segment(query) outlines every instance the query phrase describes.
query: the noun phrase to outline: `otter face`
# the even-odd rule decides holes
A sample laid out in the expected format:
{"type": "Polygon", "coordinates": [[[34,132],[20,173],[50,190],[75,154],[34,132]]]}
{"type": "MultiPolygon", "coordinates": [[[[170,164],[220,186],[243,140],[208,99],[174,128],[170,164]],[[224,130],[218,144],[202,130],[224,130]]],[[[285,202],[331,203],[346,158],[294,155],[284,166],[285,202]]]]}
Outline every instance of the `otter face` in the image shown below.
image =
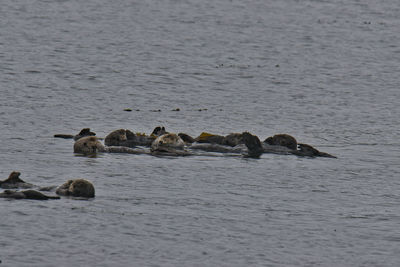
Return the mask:
{"type": "Polygon", "coordinates": [[[297,149],[297,142],[295,138],[289,135],[285,134],[277,134],[272,137],[268,137],[264,142],[270,145],[277,145],[282,146],[295,150],[297,149]]]}
{"type": "Polygon", "coordinates": [[[58,188],[57,187],[56,193],[59,195],[68,196],[81,197],[90,198],[95,196],[95,190],[93,184],[87,180],[83,179],[75,179],[73,180],[69,180],[58,188]]]}
{"type": "Polygon", "coordinates": [[[127,133],[125,129],[118,129],[120,130],[116,130],[107,135],[105,139],[105,145],[110,146],[117,146],[119,145],[121,141],[125,141],[129,138],[127,138],[127,133]]]}
{"type": "Polygon", "coordinates": [[[68,191],[70,195],[77,197],[86,197],[91,198],[89,197],[94,197],[95,193],[94,187],[92,183],[84,179],[75,179],[77,180],[72,180],[72,181],[69,186],[68,191]]]}
{"type": "Polygon", "coordinates": [[[75,142],[74,147],[74,153],[78,153],[89,154],[93,153],[102,152],[104,151],[104,147],[98,139],[94,136],[87,136],[89,137],[84,137],[75,142]]]}
{"type": "Polygon", "coordinates": [[[170,151],[168,150],[172,148],[175,149],[183,149],[185,144],[183,140],[177,135],[176,134],[168,133],[170,134],[165,134],[158,137],[154,140],[150,148],[154,151],[170,151]]]}

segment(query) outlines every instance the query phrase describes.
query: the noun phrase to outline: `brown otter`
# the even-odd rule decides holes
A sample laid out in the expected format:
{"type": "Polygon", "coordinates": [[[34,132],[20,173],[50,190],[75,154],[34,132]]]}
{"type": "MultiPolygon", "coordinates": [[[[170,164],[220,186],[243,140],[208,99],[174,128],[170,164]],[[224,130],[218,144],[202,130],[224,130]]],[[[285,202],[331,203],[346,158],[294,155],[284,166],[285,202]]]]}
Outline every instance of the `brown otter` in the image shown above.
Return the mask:
{"type": "Polygon", "coordinates": [[[20,174],[20,172],[12,171],[9,176],[6,180],[2,181],[0,181],[0,188],[8,189],[21,188],[31,188],[35,186],[33,184],[27,183],[21,179],[19,178],[20,174]]]}
{"type": "Polygon", "coordinates": [[[95,190],[93,184],[87,180],[83,179],[76,179],[72,180],[69,180],[65,183],[56,189],[56,194],[64,196],[82,197],[89,198],[93,198],[95,195],[95,190]]]}
{"type": "Polygon", "coordinates": [[[295,138],[287,134],[278,134],[271,137],[266,138],[264,141],[264,143],[271,145],[277,145],[286,147],[290,149],[295,150],[297,149],[297,142],[295,138]]]}
{"type": "Polygon", "coordinates": [[[121,142],[123,142],[127,141],[127,133],[126,135],[127,130],[123,129],[119,129],[112,132],[106,136],[104,141],[105,145],[110,146],[119,146],[121,142]]]}
{"type": "Polygon", "coordinates": [[[99,141],[97,137],[93,136],[88,136],[80,139],[75,142],[74,147],[74,152],[77,153],[90,154],[100,152],[105,152],[105,148],[103,144],[99,141]]]}
{"type": "Polygon", "coordinates": [[[0,198],[4,198],[21,199],[26,199],[41,200],[56,199],[60,199],[60,197],[56,196],[49,196],[42,194],[42,193],[35,190],[16,191],[14,190],[5,190],[4,192],[0,193],[0,198]]]}

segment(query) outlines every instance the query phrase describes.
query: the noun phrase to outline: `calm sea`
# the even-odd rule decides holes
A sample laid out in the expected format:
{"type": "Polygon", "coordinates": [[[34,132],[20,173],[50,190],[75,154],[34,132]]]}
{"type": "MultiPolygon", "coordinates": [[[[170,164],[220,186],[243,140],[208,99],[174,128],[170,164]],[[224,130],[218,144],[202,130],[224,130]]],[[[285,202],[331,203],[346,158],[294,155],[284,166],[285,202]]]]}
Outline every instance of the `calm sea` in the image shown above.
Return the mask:
{"type": "Polygon", "coordinates": [[[6,179],[12,170],[20,171],[22,180],[42,186],[59,185],[72,178],[87,178],[95,184],[97,198],[87,201],[65,199],[49,201],[11,200],[0,199],[0,266],[340,266],[400,266],[400,260],[400,89],[400,7],[398,1],[348,0],[317,1],[275,0],[168,0],[164,1],[146,0],[1,0],[0,12],[0,179],[6,179]],[[197,156],[182,158],[116,154],[104,154],[92,159],[73,155],[73,141],[53,138],[54,133],[75,133],[88,126],[101,137],[118,128],[149,133],[160,124],[172,132],[185,132],[195,137],[203,131],[224,135],[233,132],[251,131],[262,139],[278,133],[292,134],[299,142],[308,143],[339,158],[333,159],[264,154],[260,159],[197,156]]]}

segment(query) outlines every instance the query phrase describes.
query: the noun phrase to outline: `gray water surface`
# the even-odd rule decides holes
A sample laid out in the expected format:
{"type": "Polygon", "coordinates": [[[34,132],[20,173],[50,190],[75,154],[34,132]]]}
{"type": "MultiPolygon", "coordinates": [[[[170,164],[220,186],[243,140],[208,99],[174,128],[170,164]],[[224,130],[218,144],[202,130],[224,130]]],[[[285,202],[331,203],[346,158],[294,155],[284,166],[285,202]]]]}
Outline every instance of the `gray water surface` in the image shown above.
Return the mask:
{"type": "Polygon", "coordinates": [[[96,199],[85,201],[64,198],[52,201],[0,200],[0,266],[372,266],[400,266],[400,169],[399,164],[400,142],[400,80],[400,7],[395,0],[371,1],[220,0],[216,1],[172,0],[167,1],[43,0],[3,0],[0,9],[0,145],[1,181],[13,170],[21,171],[21,179],[41,186],[62,184],[68,179],[82,177],[92,181],[96,189],[96,199]],[[204,131],[220,134],[249,131],[263,139],[277,133],[290,133],[300,142],[311,144],[321,150],[336,155],[338,159],[314,158],[265,154],[259,160],[236,157],[154,157],[143,155],[104,154],[94,158],[73,155],[73,141],[53,138],[54,133],[75,133],[88,126],[101,137],[120,127],[149,134],[156,125],[163,125],[171,132],[185,132],[195,137],[204,131]]]}

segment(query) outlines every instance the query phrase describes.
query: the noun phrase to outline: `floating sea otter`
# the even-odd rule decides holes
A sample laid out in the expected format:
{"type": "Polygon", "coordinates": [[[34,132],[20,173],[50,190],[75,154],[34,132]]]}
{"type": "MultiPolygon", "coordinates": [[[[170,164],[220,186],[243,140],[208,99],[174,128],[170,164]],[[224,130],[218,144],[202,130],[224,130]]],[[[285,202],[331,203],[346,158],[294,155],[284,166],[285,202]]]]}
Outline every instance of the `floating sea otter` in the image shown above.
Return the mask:
{"type": "MultiPolygon", "coordinates": [[[[94,187],[92,183],[87,180],[83,179],[73,179],[68,181],[56,189],[56,194],[63,196],[68,196],[84,198],[90,198],[94,197],[95,193],[94,187]]],[[[48,187],[38,188],[39,192],[35,190],[26,190],[22,191],[12,190],[6,190],[0,194],[0,198],[25,199],[45,200],[50,199],[59,199],[59,196],[51,196],[45,195],[39,191],[50,191],[57,187],[52,186],[48,187]]],[[[0,187],[9,189],[11,188],[15,189],[22,188],[31,188],[36,186],[25,182],[19,178],[20,173],[15,171],[10,174],[9,178],[3,181],[0,181],[0,187]]]]}
{"type": "Polygon", "coordinates": [[[306,144],[299,144],[295,138],[287,134],[278,134],[271,137],[267,137],[263,143],[263,148],[265,153],[291,154],[299,156],[312,157],[323,157],[336,158],[336,157],[327,153],[319,151],[310,145],[306,144]]]}
{"type": "Polygon", "coordinates": [[[87,180],[83,179],[76,179],[72,180],[69,180],[65,183],[56,189],[56,194],[64,196],[82,197],[85,198],[93,198],[95,195],[95,190],[93,184],[87,180]]]}

